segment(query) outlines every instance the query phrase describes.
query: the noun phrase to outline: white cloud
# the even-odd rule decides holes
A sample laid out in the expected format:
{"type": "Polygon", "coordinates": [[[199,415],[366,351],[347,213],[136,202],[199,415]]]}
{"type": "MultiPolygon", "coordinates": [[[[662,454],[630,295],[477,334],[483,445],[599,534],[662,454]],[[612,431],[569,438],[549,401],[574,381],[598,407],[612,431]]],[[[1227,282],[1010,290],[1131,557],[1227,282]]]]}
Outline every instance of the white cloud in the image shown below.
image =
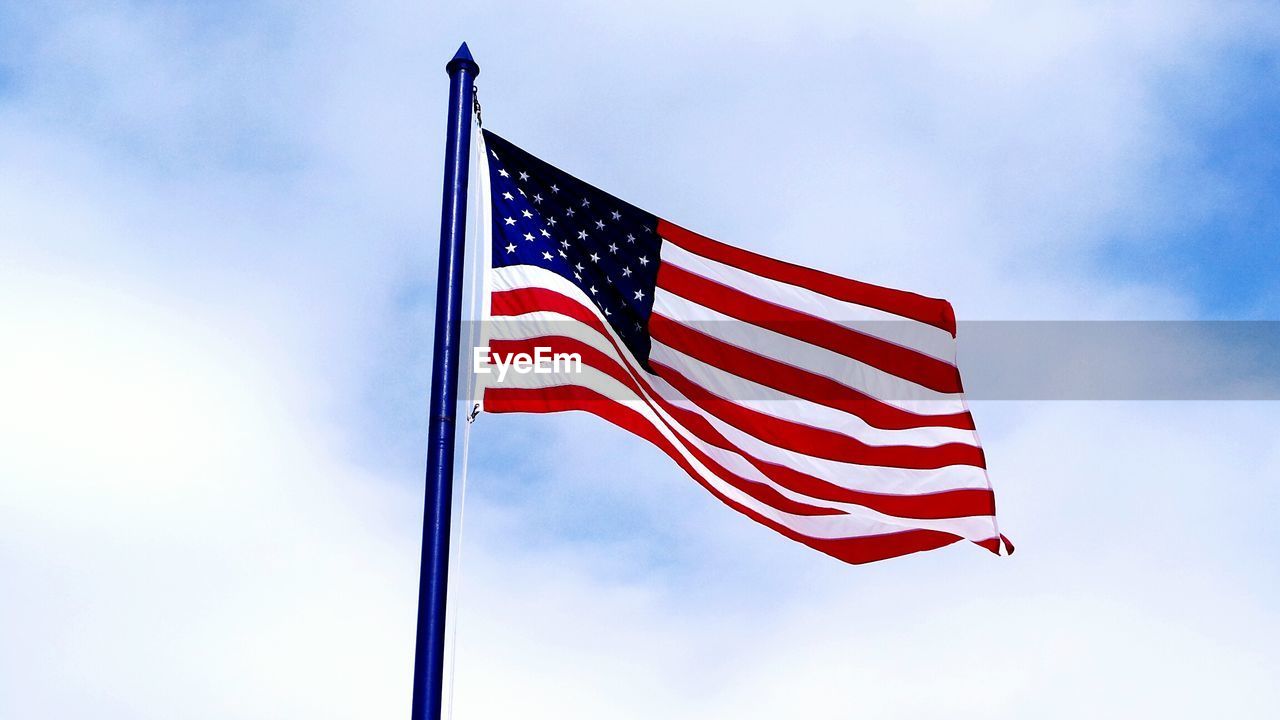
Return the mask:
{"type": "Polygon", "coordinates": [[[17,717],[78,715],[95,706],[107,717],[259,717],[275,706],[325,717],[354,717],[369,709],[388,716],[401,704],[394,691],[401,679],[362,659],[373,656],[402,667],[412,647],[401,626],[412,613],[414,547],[405,541],[417,528],[416,493],[363,473],[334,456],[323,424],[310,422],[291,401],[286,368],[270,363],[194,307],[172,307],[172,298],[134,296],[78,278],[9,275],[4,292],[4,326],[19,339],[0,361],[6,407],[0,432],[5,437],[3,502],[6,650],[0,657],[6,681],[5,714],[17,717]]]}

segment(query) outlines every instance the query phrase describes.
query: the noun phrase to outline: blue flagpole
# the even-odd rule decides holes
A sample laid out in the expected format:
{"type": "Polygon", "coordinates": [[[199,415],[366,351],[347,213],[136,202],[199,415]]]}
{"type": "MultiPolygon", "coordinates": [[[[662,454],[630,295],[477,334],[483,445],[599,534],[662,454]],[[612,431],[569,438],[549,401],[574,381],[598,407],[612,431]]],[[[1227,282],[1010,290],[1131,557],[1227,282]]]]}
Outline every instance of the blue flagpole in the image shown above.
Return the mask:
{"type": "Polygon", "coordinates": [[[433,362],[429,406],[429,433],[412,704],[412,720],[441,720],[444,663],[446,605],[460,333],[468,173],[474,81],[480,70],[464,42],[446,67],[450,82],[437,293],[433,362]]]}

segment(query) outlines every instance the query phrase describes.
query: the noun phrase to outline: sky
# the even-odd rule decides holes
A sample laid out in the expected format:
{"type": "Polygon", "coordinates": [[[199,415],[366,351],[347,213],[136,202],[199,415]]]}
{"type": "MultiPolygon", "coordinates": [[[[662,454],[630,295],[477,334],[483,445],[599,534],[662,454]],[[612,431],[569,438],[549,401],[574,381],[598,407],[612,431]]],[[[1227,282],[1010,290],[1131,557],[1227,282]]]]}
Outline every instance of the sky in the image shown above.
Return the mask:
{"type": "MultiPolygon", "coordinates": [[[[665,218],[729,243],[845,275],[949,299],[962,320],[1280,320],[1280,9],[1266,2],[824,3],[561,2],[535,3],[190,2],[0,3],[0,544],[0,718],[404,718],[409,710],[446,89],[443,66],[464,39],[477,59],[485,126],[564,169],[665,218]]],[[[586,416],[482,416],[473,427],[452,602],[457,610],[455,718],[767,718],[1272,717],[1280,706],[1280,530],[1280,402],[976,400],[974,401],[1012,558],[965,546],[852,568],[785,540],[722,507],[653,448],[586,416]]],[[[1137,382],[1153,371],[1128,363],[1106,371],[1137,382]]],[[[1170,350],[1198,362],[1203,346],[1170,350]]]]}

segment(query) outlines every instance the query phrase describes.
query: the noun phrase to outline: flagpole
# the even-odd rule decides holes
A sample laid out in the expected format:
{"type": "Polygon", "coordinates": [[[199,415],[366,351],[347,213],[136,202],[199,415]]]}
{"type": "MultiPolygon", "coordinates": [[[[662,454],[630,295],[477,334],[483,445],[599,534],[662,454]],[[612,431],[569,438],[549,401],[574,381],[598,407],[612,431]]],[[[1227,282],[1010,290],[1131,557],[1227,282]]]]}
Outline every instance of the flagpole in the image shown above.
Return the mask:
{"type": "Polygon", "coordinates": [[[412,720],[441,720],[446,627],[445,622],[459,353],[468,172],[474,80],[480,71],[464,42],[446,66],[450,82],[437,290],[433,361],[429,405],[429,432],[412,703],[412,720]]]}

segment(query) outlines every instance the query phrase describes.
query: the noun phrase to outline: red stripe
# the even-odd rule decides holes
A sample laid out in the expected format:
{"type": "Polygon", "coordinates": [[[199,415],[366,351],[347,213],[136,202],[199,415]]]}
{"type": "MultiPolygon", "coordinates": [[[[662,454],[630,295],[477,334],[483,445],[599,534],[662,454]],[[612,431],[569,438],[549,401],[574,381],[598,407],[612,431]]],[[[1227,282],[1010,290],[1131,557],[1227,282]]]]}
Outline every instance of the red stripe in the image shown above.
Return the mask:
{"type": "MultiPolygon", "coordinates": [[[[989,489],[971,488],[907,495],[866,492],[843,487],[785,466],[765,461],[745,452],[730,442],[699,414],[669,402],[653,390],[643,375],[637,375],[621,365],[616,357],[608,357],[591,346],[572,338],[550,336],[520,341],[493,342],[490,347],[493,352],[531,352],[536,346],[550,347],[552,352],[580,352],[585,364],[598,368],[634,391],[640,387],[683,427],[703,442],[740,455],[768,477],[781,486],[816,499],[861,505],[886,514],[904,518],[933,519],[988,515],[994,514],[994,497],[989,489]]],[[[617,352],[622,352],[604,331],[603,325],[578,302],[553,291],[537,288],[494,293],[495,314],[520,314],[542,310],[568,315],[586,313],[592,326],[609,340],[617,352]]],[[[682,442],[705,463],[713,462],[697,449],[682,442]]],[[[644,393],[637,393],[638,397],[648,400],[644,393]]]]}
{"type": "Polygon", "coordinates": [[[578,410],[593,414],[655,445],[669,456],[708,491],[731,508],[791,539],[851,564],[861,564],[938,548],[962,540],[959,536],[937,531],[916,529],[881,535],[832,539],[813,538],[797,532],[729,499],[704,480],[666,438],[638,412],[578,385],[536,390],[505,388],[489,388],[485,394],[485,406],[492,412],[532,412],[543,413],[578,410]]]}
{"type": "Polygon", "coordinates": [[[906,494],[876,493],[848,488],[781,464],[760,459],[729,442],[705,418],[690,410],[672,404],[659,397],[658,401],[669,414],[694,436],[706,443],[738,454],[781,487],[816,499],[860,505],[887,515],[912,519],[944,519],[973,516],[994,515],[994,494],[987,488],[966,488],[926,493],[906,494]]]}
{"type": "Polygon", "coordinates": [[[954,365],[899,345],[799,311],[769,302],[683,269],[668,262],[660,265],[657,281],[658,287],[698,304],[737,319],[838,353],[938,392],[957,393],[962,391],[959,372],[954,365]]]}
{"type": "Polygon", "coordinates": [[[935,469],[956,465],[985,467],[983,455],[978,447],[960,443],[949,443],[931,447],[905,445],[887,446],[870,445],[843,434],[778,418],[737,404],[714,394],[686,378],[673,368],[651,361],[654,372],[671,384],[676,390],[710,414],[768,443],[815,457],[862,465],[916,469],[935,469]]]}
{"type": "MultiPolygon", "coordinates": [[[[551,412],[552,410],[527,409],[553,405],[565,405],[560,409],[575,409],[595,413],[601,403],[624,408],[640,417],[653,434],[641,436],[665,449],[670,441],[654,430],[652,424],[630,408],[594,390],[579,385],[564,385],[538,389],[512,388],[491,388],[486,390],[485,403],[487,407],[491,391],[498,400],[499,412],[551,412]],[[518,402],[525,404],[526,410],[513,410],[508,393],[514,394],[518,402]]],[[[732,486],[759,501],[789,514],[801,516],[829,516],[846,514],[840,509],[812,505],[787,498],[771,486],[741,478],[719,465],[695,448],[685,446],[703,465],[732,486]]],[[[701,481],[691,464],[685,470],[701,481]]],[[[673,445],[668,454],[676,451],[673,445]]]]}
{"type": "MultiPolygon", "coordinates": [[[[627,387],[636,399],[642,400],[653,409],[652,396],[671,415],[689,414],[704,432],[694,432],[695,436],[712,445],[733,451],[745,457],[746,453],[734,447],[699,416],[669,403],[655,393],[643,380],[639,382],[616,360],[594,347],[575,338],[560,336],[543,336],[529,339],[492,341],[490,345],[491,355],[501,357],[511,353],[532,353],[536,347],[544,347],[550,352],[567,352],[580,354],[584,365],[600,370],[627,387]]],[[[680,438],[680,444],[719,477],[758,500],[790,513],[800,515],[819,515],[842,514],[840,510],[800,503],[789,499],[769,486],[742,477],[728,470],[696,446],[680,438]]],[[[819,500],[823,497],[799,491],[819,500]]],[[[681,423],[687,430],[689,424],[681,423]]],[[[486,391],[486,405],[489,396],[486,391]]]]}
{"type": "MultiPolygon", "coordinates": [[[[686,430],[705,443],[732,452],[742,457],[780,486],[818,500],[855,504],[897,517],[917,519],[941,519],[994,514],[994,496],[988,488],[969,488],[906,495],[864,492],[840,486],[785,466],[759,459],[731,443],[699,414],[670,402],[658,394],[641,378],[640,383],[645,393],[639,392],[635,381],[616,359],[577,339],[560,336],[544,336],[516,341],[493,341],[490,346],[492,354],[531,353],[535,347],[548,348],[550,352],[578,352],[582,357],[583,364],[600,370],[626,386],[635,396],[653,407],[646,393],[686,430]]],[[[700,449],[682,438],[680,443],[719,476],[747,492],[752,490],[739,484],[753,482],[730,472],[700,449]]]]}
{"type": "Polygon", "coordinates": [[[532,312],[545,311],[560,313],[586,324],[608,337],[603,324],[595,314],[583,304],[560,293],[546,288],[535,287],[495,292],[491,293],[490,314],[495,317],[516,316],[532,312]]]}
{"type": "Polygon", "coordinates": [[[861,282],[771,258],[710,239],[661,219],[657,231],[662,238],[698,255],[777,281],[806,288],[836,299],[878,309],[935,326],[948,332],[954,336],[956,331],[954,314],[950,305],[947,301],[861,282]]]}
{"type": "Polygon", "coordinates": [[[724,342],[653,312],[649,321],[650,334],[653,339],[689,356],[743,378],[799,398],[847,412],[861,418],[874,427],[885,429],[900,429],[934,427],[947,427],[972,430],[973,424],[969,413],[926,415],[917,414],[880,401],[834,380],[749,351],[724,342]]]}

